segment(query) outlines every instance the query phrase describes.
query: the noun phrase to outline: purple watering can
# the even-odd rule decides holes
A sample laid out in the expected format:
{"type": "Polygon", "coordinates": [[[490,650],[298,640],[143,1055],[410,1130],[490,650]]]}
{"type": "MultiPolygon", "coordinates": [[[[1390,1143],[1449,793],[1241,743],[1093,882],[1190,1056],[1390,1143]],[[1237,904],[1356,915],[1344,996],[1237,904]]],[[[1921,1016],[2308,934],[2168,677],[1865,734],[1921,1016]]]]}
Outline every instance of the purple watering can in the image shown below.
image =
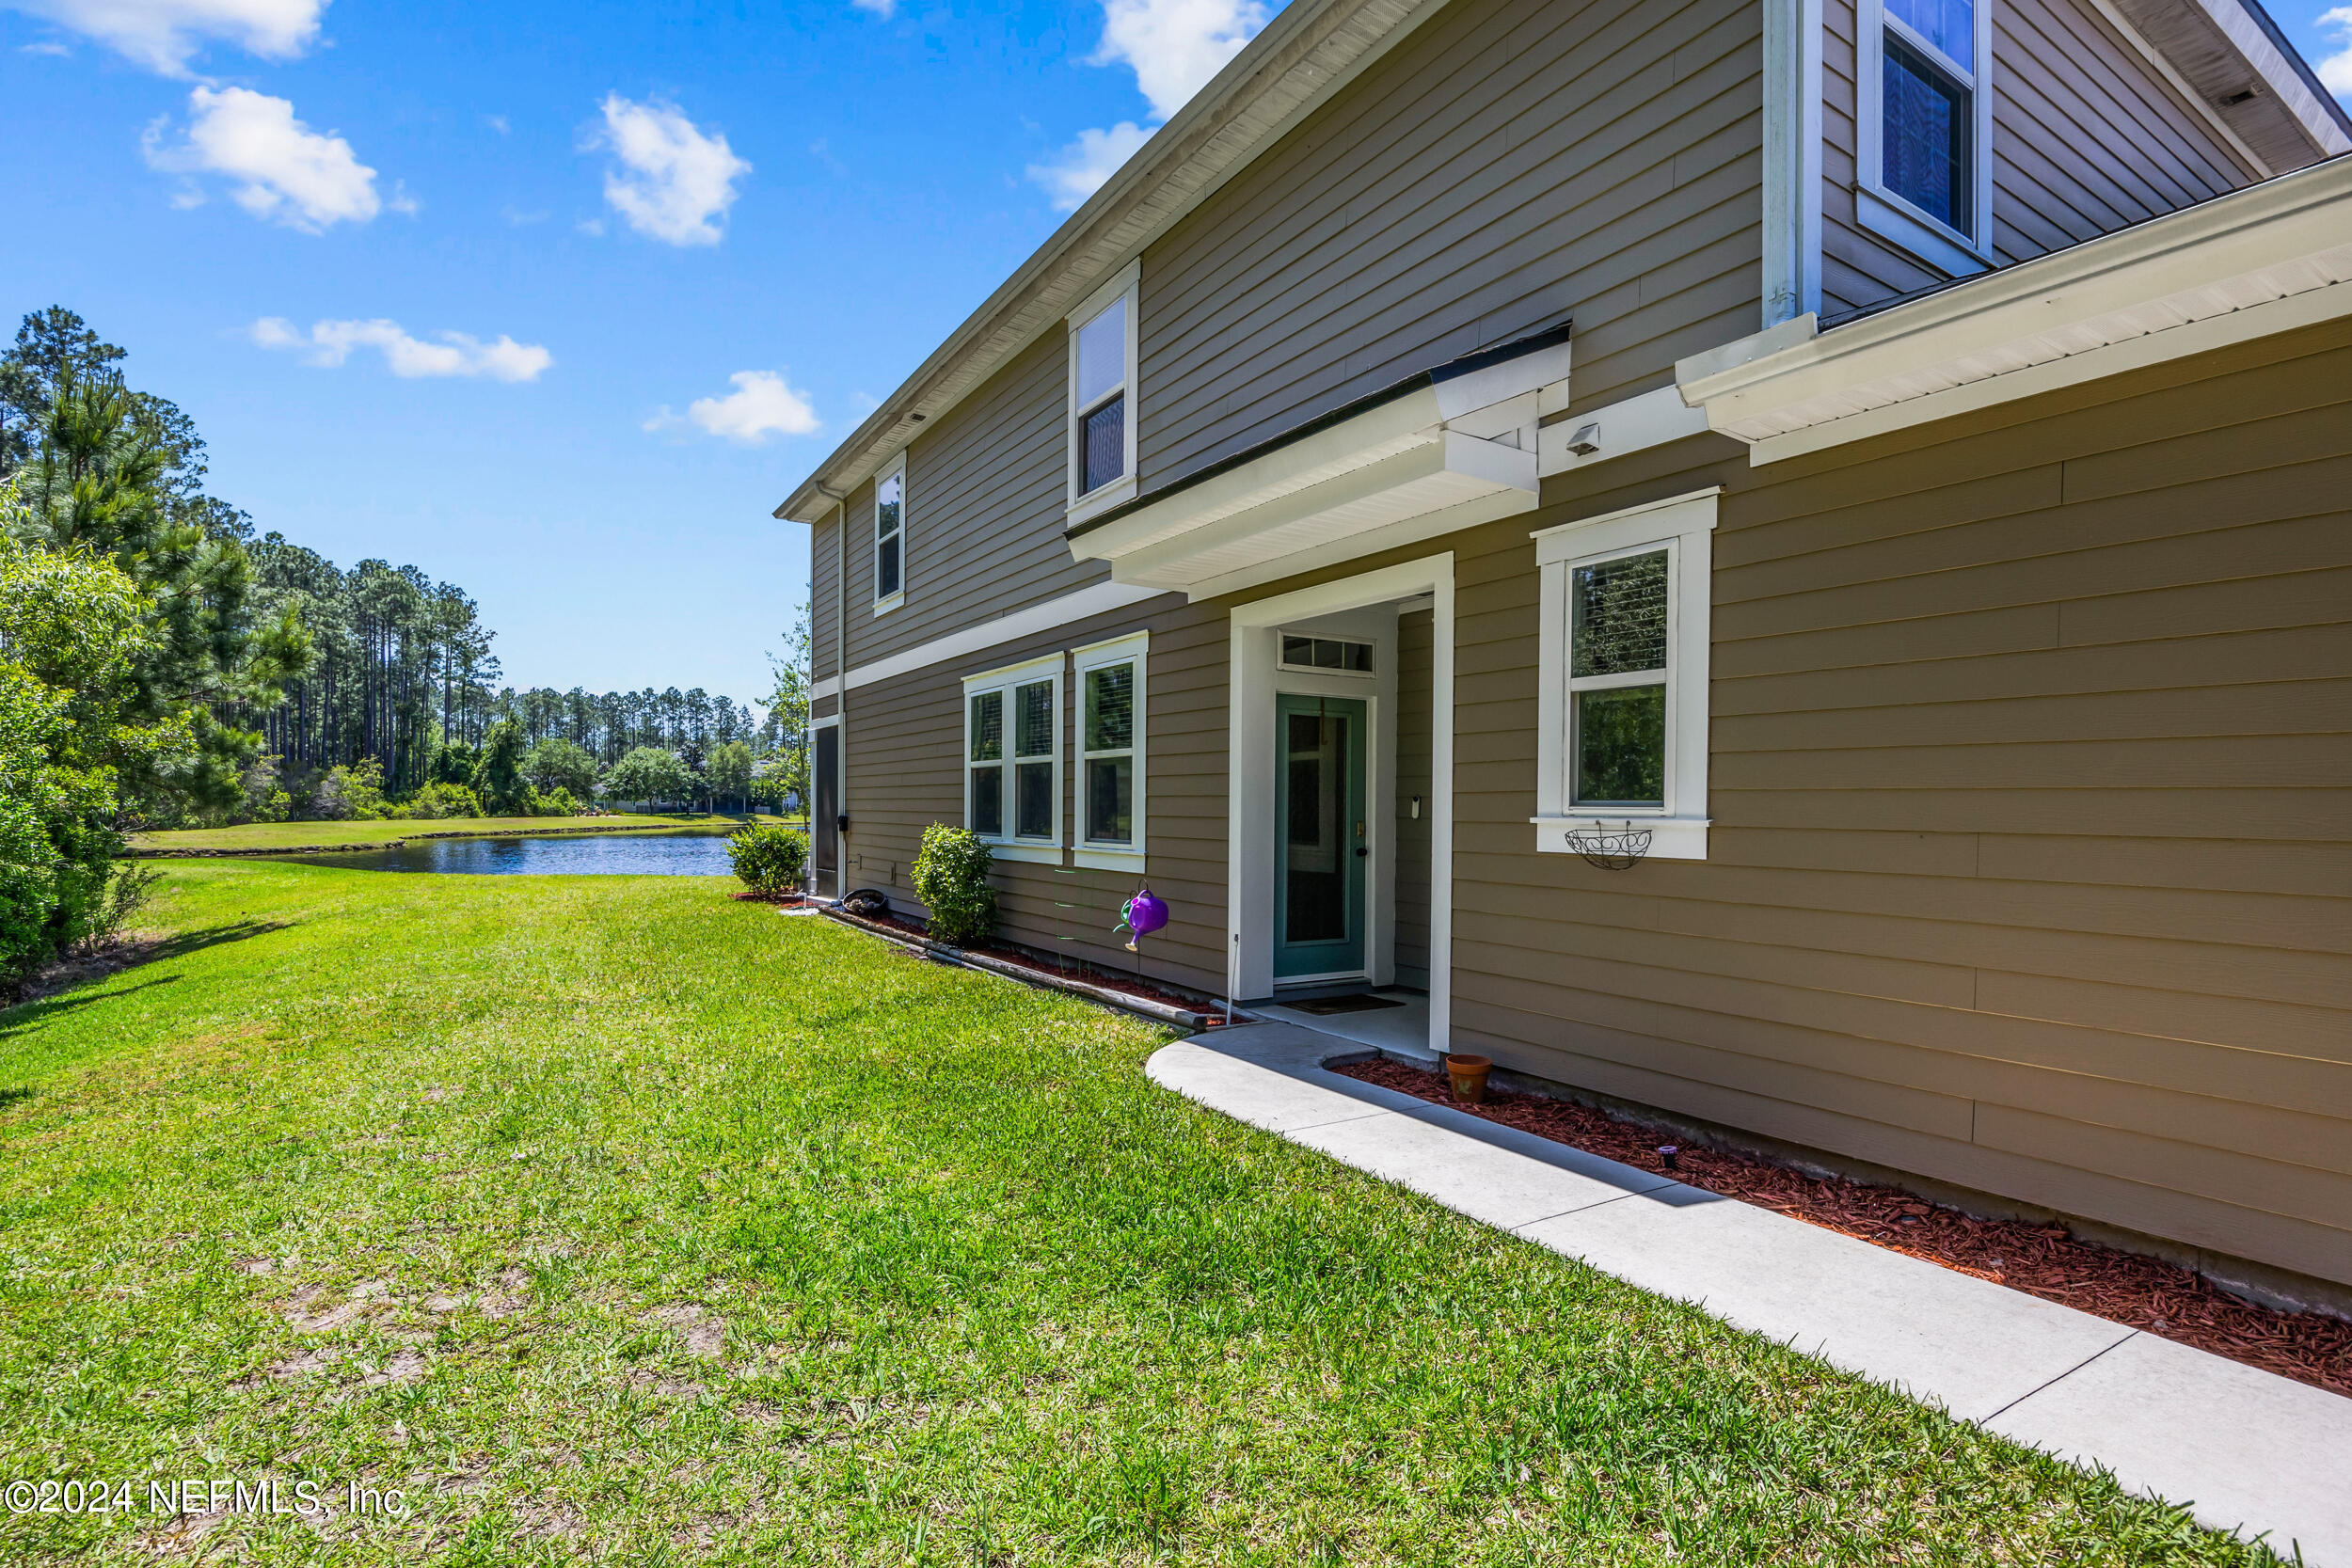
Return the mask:
{"type": "Polygon", "coordinates": [[[1149,890],[1148,886],[1142,886],[1122,907],[1122,923],[1115,931],[1123,929],[1132,933],[1125,945],[1130,952],[1138,952],[1137,942],[1142,938],[1164,927],[1170,917],[1168,905],[1149,890]]]}

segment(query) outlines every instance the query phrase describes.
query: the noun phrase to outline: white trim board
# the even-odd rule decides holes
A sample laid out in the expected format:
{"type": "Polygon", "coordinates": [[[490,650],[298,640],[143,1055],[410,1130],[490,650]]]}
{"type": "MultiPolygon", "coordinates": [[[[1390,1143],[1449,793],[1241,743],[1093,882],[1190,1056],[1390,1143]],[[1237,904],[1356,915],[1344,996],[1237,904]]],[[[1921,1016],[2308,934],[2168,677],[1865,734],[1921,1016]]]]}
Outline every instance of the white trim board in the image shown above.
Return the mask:
{"type": "MultiPolygon", "coordinates": [[[[1106,581],[959,630],[849,671],[848,685],[852,689],[980,653],[1011,641],[1038,635],[1166,595],[1166,590],[1106,581]]],[[[832,676],[815,683],[811,699],[835,696],[838,690],[832,676]]]]}
{"type": "Polygon", "coordinates": [[[2352,312],[2352,158],[2323,164],[1977,278],[1820,333],[1807,317],[1678,362],[1677,384],[1685,403],[1705,408],[1710,427],[1751,445],[1751,462],[1761,464],[2352,312]]]}
{"type": "MultiPolygon", "coordinates": [[[[1363,1045],[1295,1023],[1239,1025],[1165,1047],[1147,1061],[1147,1075],[1165,1088],[1647,1291],[1689,1302],[1712,1317],[2074,1464],[2107,1468],[2127,1491],[2175,1499],[2211,1528],[2268,1535],[2274,1550],[2316,1568],[2352,1568],[2352,1489],[2343,1485],[2343,1455],[2352,1452],[2352,1400],[1454,1110],[1331,1073],[1322,1064],[1371,1055],[1363,1045]]],[[[1473,1294],[1454,1304],[1473,1323],[1483,1305],[1473,1294]]]]}

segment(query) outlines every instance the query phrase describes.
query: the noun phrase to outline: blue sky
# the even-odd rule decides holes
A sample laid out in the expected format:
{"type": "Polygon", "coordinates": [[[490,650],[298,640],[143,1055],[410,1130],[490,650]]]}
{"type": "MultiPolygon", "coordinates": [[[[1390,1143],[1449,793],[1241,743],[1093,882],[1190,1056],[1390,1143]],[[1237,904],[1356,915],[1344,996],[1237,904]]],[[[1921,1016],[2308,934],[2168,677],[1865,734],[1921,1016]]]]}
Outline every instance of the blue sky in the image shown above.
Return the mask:
{"type": "Polygon", "coordinates": [[[445,5],[420,0],[0,0],[0,101],[8,103],[8,220],[0,228],[0,313],[63,303],[127,350],[132,382],[180,402],[210,442],[215,492],[344,566],[373,555],[459,583],[475,595],[514,685],[704,687],[755,704],[806,574],[806,531],[769,516],[789,488],[1059,223],[1073,201],[1263,24],[1266,9],[1244,0],[1147,0],[936,9],[911,3],[445,5]]]}
{"type": "MultiPolygon", "coordinates": [[[[1279,8],[1276,0],[1107,0],[937,9],[908,0],[766,6],[735,3],[448,5],[411,0],[0,0],[0,88],[8,135],[7,223],[0,225],[0,312],[64,303],[129,351],[133,382],[180,402],[211,442],[215,491],[343,565],[374,555],[460,583],[476,596],[514,685],[695,686],[755,701],[807,572],[805,531],[771,520],[770,509],[1118,164],[1279,8]]],[[[2281,2],[2273,13],[2339,94],[2352,94],[2352,7],[2281,2]]]]}

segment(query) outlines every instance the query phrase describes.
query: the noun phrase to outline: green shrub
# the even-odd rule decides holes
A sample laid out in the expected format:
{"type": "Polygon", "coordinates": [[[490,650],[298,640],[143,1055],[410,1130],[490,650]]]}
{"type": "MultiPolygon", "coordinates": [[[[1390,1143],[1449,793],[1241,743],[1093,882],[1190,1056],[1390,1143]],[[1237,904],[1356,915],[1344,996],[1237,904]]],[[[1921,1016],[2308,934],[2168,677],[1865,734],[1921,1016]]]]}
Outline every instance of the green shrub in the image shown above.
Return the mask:
{"type": "Polygon", "coordinates": [[[572,816],[580,814],[579,803],[571,790],[562,785],[550,791],[542,792],[533,790],[531,800],[531,815],[540,816],[572,816]]]}
{"type": "Polygon", "coordinates": [[[988,880],[993,857],[989,845],[971,830],[935,823],[926,828],[913,870],[914,889],[930,911],[930,935],[941,941],[964,946],[983,942],[992,935],[996,914],[995,895],[988,880]]]}
{"type": "Polygon", "coordinates": [[[748,827],[729,836],[728,849],[734,871],[752,893],[771,896],[799,889],[808,861],[809,842],[805,834],[772,826],[748,827]]]}
{"type": "Polygon", "coordinates": [[[480,803],[470,789],[459,784],[434,782],[422,785],[405,802],[389,810],[388,815],[395,818],[425,820],[479,817],[482,814],[480,803]]]}

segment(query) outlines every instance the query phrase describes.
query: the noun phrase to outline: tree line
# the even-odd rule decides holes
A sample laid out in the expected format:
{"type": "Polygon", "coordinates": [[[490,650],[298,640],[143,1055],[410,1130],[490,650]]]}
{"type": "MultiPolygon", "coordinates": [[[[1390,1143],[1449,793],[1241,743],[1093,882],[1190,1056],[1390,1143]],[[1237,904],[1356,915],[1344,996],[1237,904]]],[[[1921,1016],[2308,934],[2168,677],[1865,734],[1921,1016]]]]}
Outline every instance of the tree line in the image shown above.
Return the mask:
{"type": "Polygon", "coordinates": [[[135,909],[145,879],[118,867],[128,830],[287,816],[569,812],[596,798],[748,804],[804,789],[807,716],[805,611],[789,633],[768,718],[701,689],[604,693],[502,688],[491,633],[464,590],[377,559],[345,568],[273,532],[257,538],[247,514],[207,490],[206,446],[183,410],[124,381],[123,352],[61,306],[27,315],[0,364],[0,971],[103,938],[135,909]]]}

